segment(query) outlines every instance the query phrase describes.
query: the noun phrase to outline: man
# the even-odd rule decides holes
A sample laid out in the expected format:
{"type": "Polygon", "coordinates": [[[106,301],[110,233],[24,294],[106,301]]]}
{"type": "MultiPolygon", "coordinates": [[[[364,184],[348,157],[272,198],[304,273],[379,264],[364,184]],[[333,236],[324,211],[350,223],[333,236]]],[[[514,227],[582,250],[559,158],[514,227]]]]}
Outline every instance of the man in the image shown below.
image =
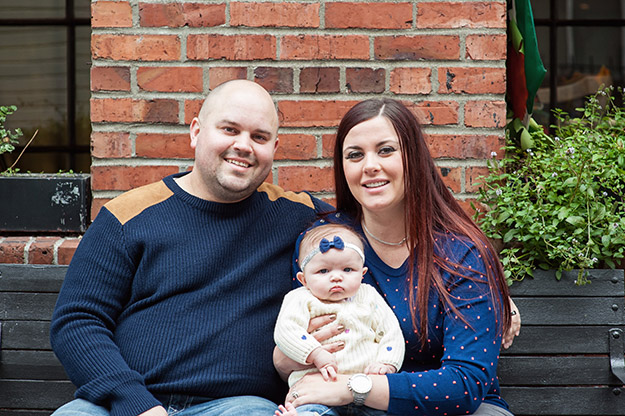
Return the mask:
{"type": "Polygon", "coordinates": [[[291,289],[291,257],[295,238],[328,206],[304,193],[296,194],[262,182],[270,172],[277,143],[278,118],[272,98],[261,86],[249,81],[240,80],[227,82],[211,92],[190,127],[191,147],[196,150],[193,171],[169,176],[160,181],[125,193],[104,206],[82,240],[71,263],[53,315],[51,333],[53,348],[77,388],[77,399],[60,408],[54,415],[165,415],[182,409],[181,415],[272,415],[277,406],[269,400],[282,402],[286,389],[272,366],[273,328],[283,295],[291,289]]]}

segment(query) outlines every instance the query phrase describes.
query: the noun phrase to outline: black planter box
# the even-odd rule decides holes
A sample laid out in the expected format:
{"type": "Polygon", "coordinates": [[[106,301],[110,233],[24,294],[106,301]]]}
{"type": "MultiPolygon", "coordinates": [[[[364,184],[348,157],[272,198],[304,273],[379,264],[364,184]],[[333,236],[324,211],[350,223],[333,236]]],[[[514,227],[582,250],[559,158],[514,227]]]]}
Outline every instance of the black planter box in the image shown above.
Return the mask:
{"type": "Polygon", "coordinates": [[[86,174],[18,174],[9,176],[0,176],[0,232],[17,233],[84,233],[89,225],[91,196],[90,187],[90,175],[86,174]]]}

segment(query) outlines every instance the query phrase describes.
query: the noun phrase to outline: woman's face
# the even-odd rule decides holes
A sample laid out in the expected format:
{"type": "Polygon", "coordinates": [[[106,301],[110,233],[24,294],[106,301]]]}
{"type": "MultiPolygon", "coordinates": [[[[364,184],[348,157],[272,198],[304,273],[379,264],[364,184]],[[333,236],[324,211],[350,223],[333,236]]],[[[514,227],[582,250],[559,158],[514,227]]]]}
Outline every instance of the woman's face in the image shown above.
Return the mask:
{"type": "Polygon", "coordinates": [[[379,116],[354,126],[346,135],[343,145],[343,167],[347,183],[352,194],[362,207],[364,213],[386,213],[396,215],[403,215],[404,187],[403,162],[399,139],[390,121],[386,117],[379,116]]]}

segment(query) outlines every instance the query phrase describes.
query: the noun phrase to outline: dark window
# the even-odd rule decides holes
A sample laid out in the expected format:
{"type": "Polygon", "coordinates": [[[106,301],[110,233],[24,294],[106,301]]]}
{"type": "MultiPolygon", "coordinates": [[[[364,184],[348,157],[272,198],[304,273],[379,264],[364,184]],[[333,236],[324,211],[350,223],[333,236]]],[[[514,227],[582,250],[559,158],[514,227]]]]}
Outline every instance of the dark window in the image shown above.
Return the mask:
{"type": "Polygon", "coordinates": [[[0,4],[0,48],[2,55],[0,62],[0,105],[16,105],[19,109],[7,120],[7,127],[14,128],[20,127],[24,133],[17,151],[0,156],[0,171],[10,166],[25,144],[38,129],[38,135],[26,151],[16,167],[21,171],[44,172],[56,172],[60,170],[73,170],[77,172],[88,172],[90,166],[89,139],[91,130],[89,113],[90,27],[90,0],[22,0],[13,2],[5,1],[0,4]]]}
{"type": "Polygon", "coordinates": [[[582,106],[584,97],[595,92],[602,83],[619,87],[625,86],[625,2],[619,0],[531,0],[540,52],[547,72],[534,109],[534,118],[546,125],[554,122],[553,116],[550,117],[550,108],[560,108],[570,113],[582,106]]]}

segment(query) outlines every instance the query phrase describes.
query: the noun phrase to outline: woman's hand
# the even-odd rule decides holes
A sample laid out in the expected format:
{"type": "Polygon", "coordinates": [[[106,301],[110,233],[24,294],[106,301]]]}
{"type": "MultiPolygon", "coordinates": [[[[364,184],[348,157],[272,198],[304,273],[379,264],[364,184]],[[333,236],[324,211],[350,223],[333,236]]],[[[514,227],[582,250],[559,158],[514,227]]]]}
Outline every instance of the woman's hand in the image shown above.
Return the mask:
{"type": "MultiPolygon", "coordinates": [[[[330,315],[324,315],[313,318],[309,321],[307,332],[312,335],[317,341],[322,342],[343,332],[345,327],[335,322],[337,316],[332,314],[330,315]]],[[[274,365],[283,380],[287,380],[291,372],[308,368],[313,365],[304,365],[292,360],[288,357],[277,347],[274,348],[273,359],[274,365]]],[[[333,353],[344,349],[344,343],[338,342],[325,345],[320,347],[329,352],[333,353]]]]}
{"type": "Polygon", "coordinates": [[[347,387],[349,376],[340,374],[337,377],[336,381],[325,381],[320,373],[310,373],[305,376],[294,385],[289,391],[284,403],[290,403],[297,407],[306,404],[316,403],[328,406],[340,406],[350,404],[353,400],[353,396],[347,387]]]}
{"type": "Polygon", "coordinates": [[[507,349],[513,344],[514,338],[520,334],[521,323],[521,319],[520,312],[511,298],[509,298],[511,313],[511,323],[510,327],[503,337],[502,342],[503,349],[507,349]]]}

